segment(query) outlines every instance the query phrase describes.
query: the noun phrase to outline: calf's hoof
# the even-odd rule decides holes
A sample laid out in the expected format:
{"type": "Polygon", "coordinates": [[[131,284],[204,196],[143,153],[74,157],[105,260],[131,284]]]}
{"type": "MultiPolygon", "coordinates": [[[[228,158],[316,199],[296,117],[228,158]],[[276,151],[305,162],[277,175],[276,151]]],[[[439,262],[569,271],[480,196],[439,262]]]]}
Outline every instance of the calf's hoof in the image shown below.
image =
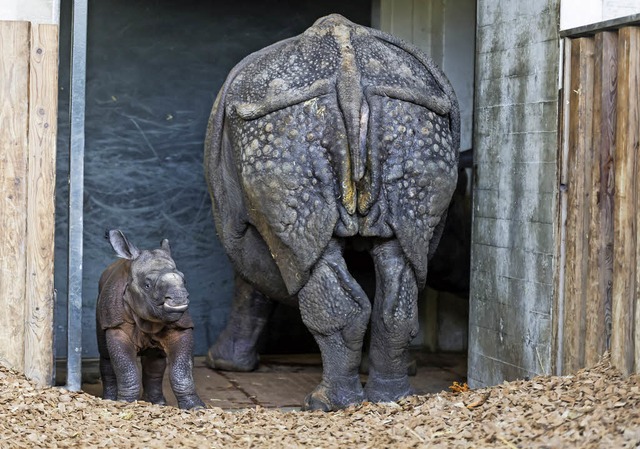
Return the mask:
{"type": "Polygon", "coordinates": [[[259,362],[258,354],[254,351],[249,351],[243,354],[233,351],[233,348],[230,350],[225,347],[231,345],[228,345],[217,343],[210,347],[205,360],[206,365],[210,368],[218,370],[242,372],[248,372],[257,369],[259,362]]]}
{"type": "Polygon", "coordinates": [[[320,410],[325,412],[342,409],[352,405],[359,404],[363,402],[365,398],[363,390],[358,379],[355,385],[352,381],[348,383],[352,385],[337,385],[333,386],[323,380],[311,393],[306,396],[302,409],[306,411],[320,410]]]}

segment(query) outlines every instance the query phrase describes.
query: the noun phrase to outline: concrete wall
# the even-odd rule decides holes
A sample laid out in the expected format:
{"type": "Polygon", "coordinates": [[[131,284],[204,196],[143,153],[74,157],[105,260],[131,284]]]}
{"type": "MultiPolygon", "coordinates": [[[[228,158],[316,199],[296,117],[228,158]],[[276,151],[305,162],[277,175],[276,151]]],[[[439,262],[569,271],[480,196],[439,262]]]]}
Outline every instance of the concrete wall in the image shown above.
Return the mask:
{"type": "Polygon", "coordinates": [[[558,24],[559,0],[479,0],[477,4],[477,38],[474,148],[475,156],[472,244],[469,344],[469,384],[474,387],[499,383],[504,380],[551,373],[554,252],[554,224],[556,213],[557,108],[559,53],[558,24]]]}

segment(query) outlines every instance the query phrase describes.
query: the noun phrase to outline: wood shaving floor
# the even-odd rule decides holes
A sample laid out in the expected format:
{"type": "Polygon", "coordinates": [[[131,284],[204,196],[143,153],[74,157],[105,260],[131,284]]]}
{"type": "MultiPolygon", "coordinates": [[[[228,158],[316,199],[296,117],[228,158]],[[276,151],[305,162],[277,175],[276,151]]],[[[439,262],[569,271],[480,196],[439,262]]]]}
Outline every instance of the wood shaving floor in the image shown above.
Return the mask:
{"type": "MultiPolygon", "coordinates": [[[[257,405],[231,410],[214,407],[192,412],[139,402],[130,404],[103,400],[85,392],[69,392],[61,388],[38,388],[14,372],[0,367],[0,447],[112,447],[153,448],[160,447],[213,448],[318,447],[423,448],[637,448],[640,444],[640,375],[622,377],[605,359],[594,368],[563,377],[544,376],[525,381],[508,382],[494,387],[459,393],[445,391],[410,397],[395,404],[366,404],[331,413],[291,411],[257,405]]],[[[256,391],[270,388],[270,385],[254,385],[256,391]]],[[[265,394],[254,400],[273,401],[265,394]]]]}

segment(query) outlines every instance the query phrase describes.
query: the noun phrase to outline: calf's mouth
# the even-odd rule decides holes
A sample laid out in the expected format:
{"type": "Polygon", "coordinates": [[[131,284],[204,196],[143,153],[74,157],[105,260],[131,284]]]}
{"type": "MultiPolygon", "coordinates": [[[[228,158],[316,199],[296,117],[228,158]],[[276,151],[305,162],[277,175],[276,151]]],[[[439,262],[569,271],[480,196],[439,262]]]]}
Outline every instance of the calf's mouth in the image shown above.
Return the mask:
{"type": "Polygon", "coordinates": [[[185,311],[188,307],[188,304],[175,305],[171,305],[166,302],[162,306],[164,311],[171,312],[181,312],[185,311]]]}

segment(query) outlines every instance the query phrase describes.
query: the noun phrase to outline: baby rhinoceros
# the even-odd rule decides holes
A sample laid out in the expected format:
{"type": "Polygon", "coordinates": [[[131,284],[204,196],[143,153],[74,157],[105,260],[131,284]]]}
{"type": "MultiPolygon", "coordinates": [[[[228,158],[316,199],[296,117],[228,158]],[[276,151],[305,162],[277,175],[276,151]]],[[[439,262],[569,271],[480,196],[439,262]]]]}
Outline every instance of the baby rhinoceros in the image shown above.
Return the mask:
{"type": "Polygon", "coordinates": [[[99,294],[96,309],[96,325],[98,345],[100,356],[100,369],[103,385],[103,399],[134,401],[140,398],[155,404],[166,404],[162,389],[163,375],[168,362],[170,385],[181,409],[204,407],[204,403],[196,393],[192,372],[193,366],[193,323],[188,311],[189,296],[181,273],[172,258],[168,240],[162,240],[160,249],[140,250],[130,242],[120,230],[110,230],[107,237],[120,259],[109,266],[102,274],[99,283],[99,294]],[[142,374],[137,363],[137,356],[141,356],[142,374]]]}

